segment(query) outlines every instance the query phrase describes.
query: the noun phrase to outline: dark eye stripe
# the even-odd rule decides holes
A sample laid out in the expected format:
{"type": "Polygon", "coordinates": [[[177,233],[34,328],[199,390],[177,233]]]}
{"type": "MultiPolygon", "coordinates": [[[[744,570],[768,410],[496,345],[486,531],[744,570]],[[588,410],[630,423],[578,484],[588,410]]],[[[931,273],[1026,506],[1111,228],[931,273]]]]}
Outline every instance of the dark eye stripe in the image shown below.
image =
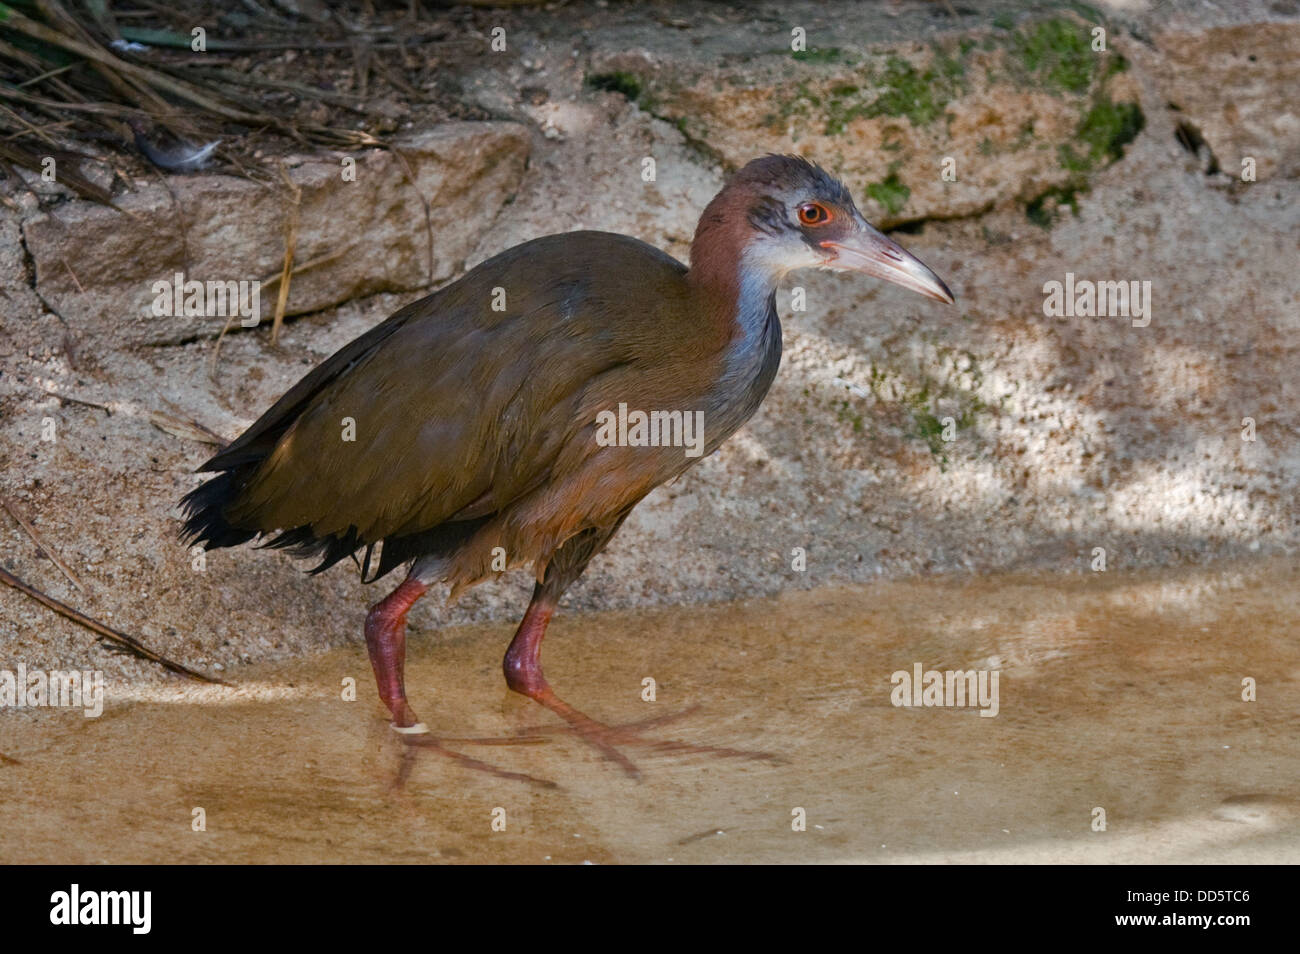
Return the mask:
{"type": "Polygon", "coordinates": [[[787,213],[784,206],[774,199],[765,197],[759,200],[749,211],[749,221],[757,230],[775,235],[789,228],[786,217],[787,213]]]}

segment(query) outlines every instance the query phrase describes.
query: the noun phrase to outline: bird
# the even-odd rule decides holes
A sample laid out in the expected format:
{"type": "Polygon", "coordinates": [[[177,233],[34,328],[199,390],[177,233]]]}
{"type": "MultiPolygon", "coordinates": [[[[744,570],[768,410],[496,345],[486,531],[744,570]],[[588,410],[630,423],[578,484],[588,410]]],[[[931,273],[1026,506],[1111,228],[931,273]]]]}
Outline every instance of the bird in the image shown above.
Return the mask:
{"type": "Polygon", "coordinates": [[[540,645],[561,598],[649,493],[709,455],[754,415],[774,381],[783,348],[776,289],[790,271],[817,268],[863,273],[950,305],[955,298],[937,274],[865,220],[844,183],[804,156],[772,154],[752,160],[732,174],[698,219],[687,265],[636,237],[600,231],[576,231],[534,238],[491,257],[448,285],[400,309],[307,373],[243,433],[198,468],[213,475],[182,498],[183,538],[208,550],[253,542],[319,561],[316,574],[351,556],[368,584],[404,567],[401,584],[367,610],[363,632],[378,691],[395,731],[408,736],[428,734],[407,697],[404,674],[407,613],[433,585],[448,584],[449,598],[512,567],[533,567],[533,594],[502,661],[507,687],[544,705],[632,775],[640,775],[604,726],[558,696],[543,674],[540,645]]]}

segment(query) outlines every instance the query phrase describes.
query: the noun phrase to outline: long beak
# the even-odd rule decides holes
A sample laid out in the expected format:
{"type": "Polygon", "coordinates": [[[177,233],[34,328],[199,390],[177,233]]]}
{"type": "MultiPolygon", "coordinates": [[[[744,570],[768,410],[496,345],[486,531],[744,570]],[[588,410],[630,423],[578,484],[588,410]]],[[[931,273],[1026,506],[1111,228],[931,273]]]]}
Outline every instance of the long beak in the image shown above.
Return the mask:
{"type": "Polygon", "coordinates": [[[949,304],[955,303],[954,297],[944,282],[929,268],[918,259],[883,234],[869,227],[860,229],[844,242],[826,241],[821,243],[822,247],[835,252],[836,258],[827,263],[830,267],[862,272],[917,292],[929,298],[949,304]]]}

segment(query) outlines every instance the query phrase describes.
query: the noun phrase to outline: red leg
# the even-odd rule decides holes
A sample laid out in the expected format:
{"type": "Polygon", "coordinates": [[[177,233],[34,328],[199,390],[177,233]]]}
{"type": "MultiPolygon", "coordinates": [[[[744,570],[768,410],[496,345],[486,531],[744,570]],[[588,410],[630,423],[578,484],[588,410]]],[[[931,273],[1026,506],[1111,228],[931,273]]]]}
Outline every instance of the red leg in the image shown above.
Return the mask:
{"type": "Polygon", "coordinates": [[[629,776],[639,779],[641,774],[634,763],[615,747],[615,743],[634,745],[644,744],[663,752],[692,752],[717,756],[756,759],[772,759],[773,755],[763,752],[750,752],[721,747],[668,741],[656,742],[640,738],[639,733],[650,726],[667,721],[674,717],[660,717],[632,725],[613,727],[598,722],[575,708],[556,695],[545,678],[540,659],[541,644],[548,624],[555,611],[557,597],[539,584],[504,658],[503,668],[509,688],[538,702],[567,722],[573,731],[608,758],[620,765],[629,776]]]}
{"type": "MultiPolygon", "coordinates": [[[[411,607],[428,589],[428,585],[409,577],[389,595],[371,608],[365,623],[365,634],[369,655],[375,674],[378,692],[393,717],[392,726],[400,731],[407,746],[433,752],[453,760],[464,767],[507,779],[524,781],[544,787],[555,787],[553,782],[516,772],[507,771],[447,748],[442,742],[428,735],[407,700],[404,685],[405,639],[406,617],[411,607]]],[[[467,739],[458,741],[480,744],[515,744],[531,741],[523,739],[467,739]]],[[[404,759],[398,782],[399,788],[411,766],[410,759],[404,759]]]]}
{"type": "Polygon", "coordinates": [[[540,650],[547,626],[556,609],[554,601],[538,594],[531,601],[503,660],[503,668],[508,686],[514,691],[535,699],[551,690],[544,676],[540,661],[540,650]]]}
{"type": "Polygon", "coordinates": [[[427,585],[409,577],[388,596],[372,607],[365,621],[365,637],[380,696],[392,715],[394,726],[400,728],[415,727],[419,721],[407,701],[404,686],[405,638],[406,616],[412,606],[428,589],[427,585]]]}
{"type": "Polygon", "coordinates": [[[633,762],[610,743],[615,731],[589,717],[557,696],[545,678],[540,660],[541,645],[548,624],[556,608],[555,598],[546,593],[539,586],[504,657],[503,667],[508,687],[536,701],[569,723],[578,734],[606,757],[619,764],[629,776],[639,779],[641,774],[633,762]]]}

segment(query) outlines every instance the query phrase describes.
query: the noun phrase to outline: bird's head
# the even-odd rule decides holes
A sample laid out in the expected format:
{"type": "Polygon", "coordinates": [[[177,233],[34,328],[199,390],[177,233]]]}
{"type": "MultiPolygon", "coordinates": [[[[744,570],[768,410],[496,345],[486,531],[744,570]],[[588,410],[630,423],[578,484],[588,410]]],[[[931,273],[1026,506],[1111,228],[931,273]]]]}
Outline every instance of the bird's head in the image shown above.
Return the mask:
{"type": "Polygon", "coordinates": [[[847,187],[816,164],[796,156],[770,155],[752,161],[737,172],[703,213],[691,258],[709,256],[709,245],[727,232],[740,232],[740,269],[760,272],[776,281],[794,269],[816,267],[860,272],[888,281],[944,303],[955,302],[945,283],[922,262],[869,224],[858,210],[847,187]]]}

